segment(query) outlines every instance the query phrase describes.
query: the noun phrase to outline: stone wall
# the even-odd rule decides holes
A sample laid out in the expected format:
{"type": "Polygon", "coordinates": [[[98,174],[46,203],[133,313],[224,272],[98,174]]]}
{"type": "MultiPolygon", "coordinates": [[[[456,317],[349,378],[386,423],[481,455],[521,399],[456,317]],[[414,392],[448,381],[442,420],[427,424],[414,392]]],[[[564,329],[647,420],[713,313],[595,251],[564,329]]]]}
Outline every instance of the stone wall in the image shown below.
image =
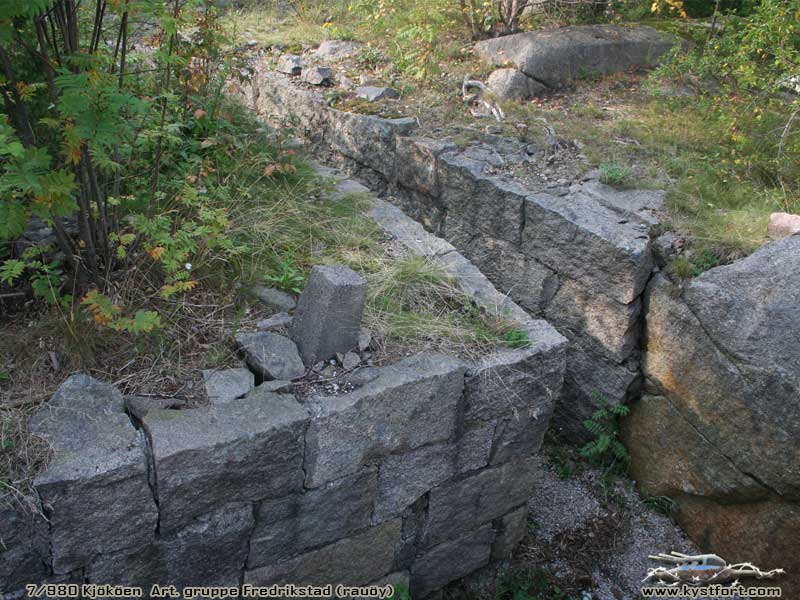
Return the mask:
{"type": "Polygon", "coordinates": [[[511,180],[491,174],[493,149],[477,145],[463,151],[451,143],[413,135],[416,125],[413,119],[387,119],[343,112],[327,107],[320,92],[299,87],[290,78],[269,71],[263,64],[255,64],[255,75],[248,87],[235,89],[261,117],[272,121],[295,118],[303,135],[319,151],[379,191],[429,230],[449,241],[498,287],[531,314],[545,318],[570,340],[568,365],[562,400],[557,404],[556,425],[577,438],[585,434],[581,424],[597,404],[599,395],[616,404],[638,396],[640,377],[641,295],[654,267],[651,236],[659,232],[655,211],[664,199],[661,192],[636,191],[616,192],[593,179],[548,193],[533,193],[511,180]]]}
{"type": "Polygon", "coordinates": [[[496,311],[527,331],[531,345],[522,349],[503,348],[475,363],[423,352],[390,366],[360,369],[349,376],[348,393],[309,396],[301,402],[291,393],[271,393],[261,386],[236,401],[190,409],[144,409],[109,386],[84,375],[72,375],[32,421],[32,429],[53,447],[48,469],[33,482],[39,499],[31,502],[47,519],[25,508],[1,510],[0,591],[8,598],[25,597],[25,583],[66,582],[142,586],[146,595],[152,585],[199,586],[266,586],[274,583],[358,585],[402,581],[409,584],[414,598],[420,599],[495,559],[508,557],[523,534],[536,471],[532,465],[562,386],[567,341],[545,322],[533,319],[501,294],[449,244],[432,236],[393,206],[377,201],[372,217],[401,243],[443,265],[485,310],[496,311]]]}

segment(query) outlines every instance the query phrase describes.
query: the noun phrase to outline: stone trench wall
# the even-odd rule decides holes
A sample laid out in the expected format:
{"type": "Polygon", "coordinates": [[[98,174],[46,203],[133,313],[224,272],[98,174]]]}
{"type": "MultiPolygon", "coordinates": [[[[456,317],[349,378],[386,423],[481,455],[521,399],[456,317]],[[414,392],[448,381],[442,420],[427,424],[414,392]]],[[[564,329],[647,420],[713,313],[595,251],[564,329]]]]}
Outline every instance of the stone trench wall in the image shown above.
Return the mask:
{"type": "Polygon", "coordinates": [[[391,366],[362,369],[351,374],[354,391],[334,396],[313,395],[302,403],[289,393],[254,392],[224,405],[180,410],[144,410],[136,398],[124,398],[116,389],[84,375],[71,376],[32,421],[33,431],[47,440],[54,452],[46,471],[35,479],[35,503],[48,520],[27,509],[0,509],[0,591],[5,599],[26,597],[23,585],[40,582],[142,586],[146,595],[153,584],[184,586],[264,586],[276,583],[358,585],[405,581],[418,599],[496,559],[508,557],[526,529],[526,503],[533,491],[536,455],[562,385],[567,341],[545,322],[533,319],[499,292],[449,244],[430,235],[396,208],[377,200],[372,217],[404,245],[441,263],[486,310],[500,311],[527,331],[532,345],[523,349],[502,349],[472,364],[442,354],[418,354],[391,366]]]}
{"type": "Polygon", "coordinates": [[[414,135],[415,123],[410,119],[387,120],[329,109],[317,92],[297,87],[290,79],[257,66],[251,85],[239,91],[263,118],[295,116],[304,136],[322,153],[382,192],[412,217],[451,243],[528,313],[547,318],[569,341],[564,385],[553,420],[567,434],[580,439],[582,419],[592,411],[598,393],[613,402],[637,400],[623,426],[623,438],[631,454],[631,473],[643,494],[673,498],[677,521],[703,551],[717,552],[731,563],[753,562],[765,570],[782,567],[788,572],[778,581],[787,597],[800,597],[800,500],[798,480],[800,420],[800,235],[769,243],[747,259],[711,270],[689,282],[673,283],[660,270],[672,249],[668,234],[661,236],[657,211],[664,196],[649,191],[615,192],[591,180],[545,194],[526,191],[513,182],[491,175],[491,153],[414,135]]]}
{"type": "Polygon", "coordinates": [[[261,117],[272,121],[295,119],[301,134],[332,161],[391,198],[403,211],[452,244],[501,290],[532,315],[545,318],[569,339],[568,364],[562,398],[557,404],[555,422],[566,434],[579,439],[586,434],[581,422],[592,413],[600,395],[612,404],[637,398],[641,383],[640,346],[642,295],[654,267],[653,236],[660,232],[652,208],[663,200],[663,193],[643,191],[616,192],[594,180],[550,193],[533,193],[515,183],[486,173],[492,165],[475,149],[462,151],[450,143],[412,135],[417,126],[413,118],[389,119],[343,112],[327,107],[319,91],[300,88],[288,78],[257,63],[252,83],[235,90],[261,117]]]}

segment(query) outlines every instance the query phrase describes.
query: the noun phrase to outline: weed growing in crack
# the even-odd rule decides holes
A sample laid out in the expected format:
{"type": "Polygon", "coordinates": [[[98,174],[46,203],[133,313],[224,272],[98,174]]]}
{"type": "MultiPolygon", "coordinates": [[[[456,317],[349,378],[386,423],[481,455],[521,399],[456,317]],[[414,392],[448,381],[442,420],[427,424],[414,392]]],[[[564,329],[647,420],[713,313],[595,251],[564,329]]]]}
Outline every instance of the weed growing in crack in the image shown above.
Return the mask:
{"type": "Polygon", "coordinates": [[[580,454],[596,466],[603,468],[605,474],[626,470],[630,458],[627,450],[619,439],[619,418],[628,415],[630,410],[625,404],[611,405],[600,393],[595,396],[600,406],[583,424],[587,431],[594,437],[580,449],[580,454]]]}

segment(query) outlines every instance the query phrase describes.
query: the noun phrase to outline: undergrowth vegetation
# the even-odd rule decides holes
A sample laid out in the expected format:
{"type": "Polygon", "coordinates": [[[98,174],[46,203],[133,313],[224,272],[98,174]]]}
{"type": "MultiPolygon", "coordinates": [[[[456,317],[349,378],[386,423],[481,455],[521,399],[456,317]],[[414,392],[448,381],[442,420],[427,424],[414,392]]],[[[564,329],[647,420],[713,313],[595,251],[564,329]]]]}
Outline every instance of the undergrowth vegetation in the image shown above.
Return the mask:
{"type": "MultiPolygon", "coordinates": [[[[618,187],[644,186],[668,189],[671,226],[687,238],[686,252],[692,274],[705,265],[722,264],[747,254],[766,241],[767,216],[773,211],[800,212],[800,145],[797,86],[800,73],[800,0],[724,0],[718,3],[689,0],[608,2],[602,10],[553,0],[521,13],[513,27],[524,30],[574,23],[638,21],[680,35],[687,43],[649,77],[621,75],[575,83],[579,97],[566,105],[558,95],[536,103],[504,105],[509,123],[503,128],[514,134],[514,122],[528,123],[542,117],[555,126],[558,134],[585,143],[584,153],[600,167],[603,180],[618,187]],[[609,95],[591,93],[592,88],[608,89],[609,95]]],[[[471,125],[459,97],[461,80],[467,76],[485,78],[489,72],[471,53],[471,40],[507,31],[496,3],[464,3],[453,0],[355,0],[349,3],[294,1],[292,15],[263,3],[244,3],[245,8],[229,17],[238,30],[268,45],[296,43],[295,52],[329,38],[356,39],[365,42],[357,61],[362,70],[403,91],[404,110],[424,122],[471,125]]],[[[344,103],[336,106],[348,110],[379,110],[344,103]]]]}

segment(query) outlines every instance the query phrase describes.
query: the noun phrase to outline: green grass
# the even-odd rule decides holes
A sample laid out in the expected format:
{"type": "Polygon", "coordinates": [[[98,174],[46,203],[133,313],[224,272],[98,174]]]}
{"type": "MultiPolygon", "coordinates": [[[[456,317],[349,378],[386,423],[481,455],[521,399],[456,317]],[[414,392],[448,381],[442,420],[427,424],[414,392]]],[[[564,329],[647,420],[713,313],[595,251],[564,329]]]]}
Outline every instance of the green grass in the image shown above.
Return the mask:
{"type": "Polygon", "coordinates": [[[777,211],[800,212],[800,197],[796,179],[791,175],[785,178],[788,185],[783,189],[770,174],[772,150],[767,143],[769,130],[778,127],[777,115],[759,122],[758,131],[743,113],[745,105],[737,107],[742,129],[749,123],[751,128],[743,142],[730,127],[732,109],[722,107],[720,103],[701,97],[688,99],[659,97],[643,89],[614,92],[615,78],[606,80],[606,90],[613,99],[613,110],[598,110],[592,103],[554,109],[526,106],[513,113],[513,118],[546,117],[561,136],[580,139],[585,145],[583,151],[593,163],[599,164],[603,180],[612,185],[629,187],[634,179],[637,187],[659,188],[668,190],[667,205],[672,226],[685,233],[696,256],[712,253],[721,264],[747,254],[767,241],[766,229],[769,213],[777,211]],[[763,140],[765,147],[754,147],[754,139],[763,140]]]}
{"type": "Polygon", "coordinates": [[[608,163],[602,163],[599,165],[600,175],[600,181],[605,184],[616,187],[622,187],[630,184],[633,176],[631,168],[626,165],[621,165],[613,161],[608,163]]]}
{"type": "Polygon", "coordinates": [[[224,192],[220,194],[230,220],[230,235],[237,246],[246,249],[226,266],[219,277],[221,285],[230,286],[233,280],[241,287],[267,282],[296,293],[302,289],[304,279],[315,264],[344,264],[363,275],[368,280],[368,301],[365,311],[365,324],[373,333],[410,349],[436,349],[473,357],[492,350],[498,346],[524,347],[530,343],[525,332],[515,331],[507,321],[482,313],[458,286],[440,267],[421,256],[397,256],[387,250],[382,231],[366,214],[371,204],[370,196],[362,194],[338,195],[330,193],[329,185],[314,174],[305,163],[290,156],[279,157],[265,148],[264,132],[244,114],[238,114],[236,133],[230,132],[238,147],[235,153],[219,155],[215,170],[223,178],[224,192]],[[264,177],[265,165],[288,160],[294,168],[276,177],[264,177]]]}

